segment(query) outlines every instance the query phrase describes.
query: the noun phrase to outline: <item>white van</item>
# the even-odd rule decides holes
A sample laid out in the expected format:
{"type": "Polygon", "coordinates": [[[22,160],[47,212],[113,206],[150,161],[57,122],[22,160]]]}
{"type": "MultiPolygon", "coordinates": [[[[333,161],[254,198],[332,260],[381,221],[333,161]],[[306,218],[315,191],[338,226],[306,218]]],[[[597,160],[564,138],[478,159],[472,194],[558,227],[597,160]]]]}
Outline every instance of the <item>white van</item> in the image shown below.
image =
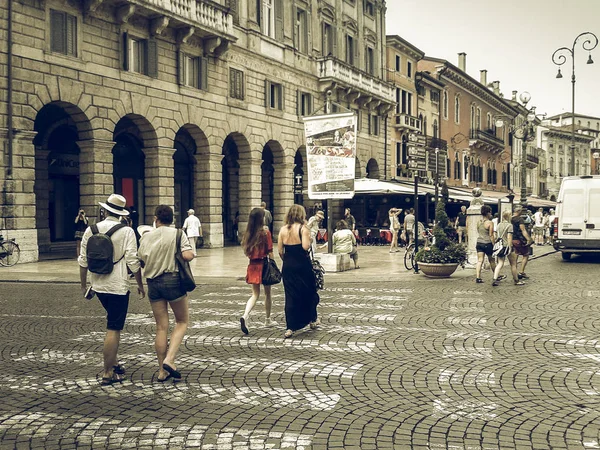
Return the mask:
{"type": "Polygon", "coordinates": [[[556,211],[554,248],[562,252],[563,260],[569,260],[573,253],[600,252],[600,175],[578,176],[565,177],[562,182],[558,197],[556,211]]]}

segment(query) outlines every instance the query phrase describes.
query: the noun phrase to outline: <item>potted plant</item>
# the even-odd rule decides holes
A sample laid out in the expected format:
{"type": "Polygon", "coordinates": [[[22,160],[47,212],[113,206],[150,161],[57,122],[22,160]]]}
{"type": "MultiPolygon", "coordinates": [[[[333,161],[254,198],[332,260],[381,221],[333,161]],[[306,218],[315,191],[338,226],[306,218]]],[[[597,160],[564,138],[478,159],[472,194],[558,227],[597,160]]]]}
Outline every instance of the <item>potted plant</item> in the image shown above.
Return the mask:
{"type": "Polygon", "coordinates": [[[464,268],[467,261],[467,251],[465,246],[457,243],[449,239],[448,236],[453,230],[448,218],[445,208],[448,197],[448,189],[446,184],[443,183],[441,195],[436,207],[436,223],[433,230],[433,234],[435,238],[434,242],[431,246],[422,248],[416,255],[416,260],[420,269],[426,276],[439,278],[444,277],[448,277],[456,270],[459,265],[464,268]]]}

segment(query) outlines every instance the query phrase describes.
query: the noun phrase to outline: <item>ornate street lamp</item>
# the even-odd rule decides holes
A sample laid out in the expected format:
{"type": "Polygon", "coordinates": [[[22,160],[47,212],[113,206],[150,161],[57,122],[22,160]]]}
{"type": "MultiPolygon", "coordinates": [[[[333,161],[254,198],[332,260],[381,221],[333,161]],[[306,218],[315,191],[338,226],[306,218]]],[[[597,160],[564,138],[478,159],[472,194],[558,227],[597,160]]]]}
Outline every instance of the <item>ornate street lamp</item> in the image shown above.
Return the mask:
{"type": "MultiPolygon", "coordinates": [[[[552,55],[552,59],[553,63],[559,66],[556,78],[562,78],[562,75],[560,67],[567,61],[566,55],[570,55],[572,62],[572,74],[571,78],[572,86],[572,108],[571,112],[572,117],[571,132],[571,161],[569,171],[569,175],[575,175],[575,85],[576,81],[575,70],[575,53],[576,45],[581,37],[583,38],[582,47],[585,51],[591,52],[598,44],[598,38],[591,32],[584,32],[576,37],[571,48],[566,47],[562,47],[556,50],[552,55]]],[[[588,56],[587,64],[593,64],[594,62],[590,52],[588,56]]]]}

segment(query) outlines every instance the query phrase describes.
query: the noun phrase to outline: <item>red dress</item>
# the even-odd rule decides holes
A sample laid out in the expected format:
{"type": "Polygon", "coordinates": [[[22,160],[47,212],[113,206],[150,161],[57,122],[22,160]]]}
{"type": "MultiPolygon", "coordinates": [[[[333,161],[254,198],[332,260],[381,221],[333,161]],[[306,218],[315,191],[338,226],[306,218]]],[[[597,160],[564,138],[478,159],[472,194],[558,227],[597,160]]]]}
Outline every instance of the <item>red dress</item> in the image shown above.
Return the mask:
{"type": "Polygon", "coordinates": [[[266,239],[263,243],[263,245],[255,247],[249,257],[250,261],[247,270],[246,283],[251,284],[262,284],[262,280],[263,260],[267,255],[273,251],[273,246],[272,237],[270,231],[265,230],[266,235],[266,239]]]}

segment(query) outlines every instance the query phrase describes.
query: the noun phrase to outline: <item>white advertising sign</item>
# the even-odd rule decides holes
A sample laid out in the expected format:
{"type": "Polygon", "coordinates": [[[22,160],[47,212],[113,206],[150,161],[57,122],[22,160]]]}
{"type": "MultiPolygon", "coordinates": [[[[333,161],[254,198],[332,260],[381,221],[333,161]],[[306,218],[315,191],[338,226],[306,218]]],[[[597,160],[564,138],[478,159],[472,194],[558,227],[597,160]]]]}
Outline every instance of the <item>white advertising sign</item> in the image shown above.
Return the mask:
{"type": "Polygon", "coordinates": [[[308,195],[310,199],[346,199],[354,197],[355,162],[356,154],[356,118],[355,113],[345,113],[324,115],[304,118],[307,156],[308,188],[308,195]]]}

